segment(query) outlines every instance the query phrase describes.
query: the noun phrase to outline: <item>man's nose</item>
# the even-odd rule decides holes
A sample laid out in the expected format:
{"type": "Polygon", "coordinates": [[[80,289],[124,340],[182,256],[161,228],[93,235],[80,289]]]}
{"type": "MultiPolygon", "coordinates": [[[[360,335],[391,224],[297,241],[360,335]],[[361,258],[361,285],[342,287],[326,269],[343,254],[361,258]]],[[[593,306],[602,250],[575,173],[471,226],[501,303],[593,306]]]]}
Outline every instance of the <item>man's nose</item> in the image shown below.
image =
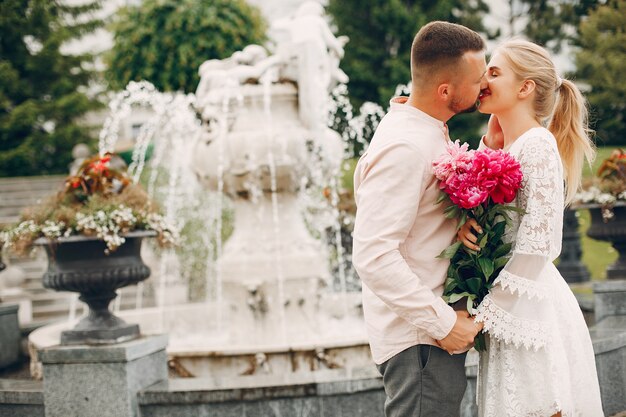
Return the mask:
{"type": "Polygon", "coordinates": [[[482,77],[480,86],[481,90],[487,88],[488,86],[488,82],[486,74],[482,77]]]}

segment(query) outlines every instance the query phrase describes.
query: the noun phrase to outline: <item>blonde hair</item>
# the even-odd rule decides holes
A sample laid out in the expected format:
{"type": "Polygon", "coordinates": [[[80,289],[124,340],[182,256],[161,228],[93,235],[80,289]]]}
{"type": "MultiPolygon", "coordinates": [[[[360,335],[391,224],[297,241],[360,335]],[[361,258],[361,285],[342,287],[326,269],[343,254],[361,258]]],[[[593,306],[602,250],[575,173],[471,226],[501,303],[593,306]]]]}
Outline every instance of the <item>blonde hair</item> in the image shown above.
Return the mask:
{"type": "Polygon", "coordinates": [[[591,131],[588,127],[588,113],[586,101],[577,87],[572,81],[560,78],[548,52],[540,46],[528,41],[517,39],[513,39],[506,42],[496,49],[506,58],[515,74],[522,80],[532,80],[535,84],[535,99],[533,103],[537,121],[548,128],[555,137],[560,155],[564,166],[564,175],[566,183],[566,191],[565,200],[569,204],[573,199],[581,184],[583,163],[586,158],[590,164],[595,156],[595,147],[590,138],[591,131]]]}

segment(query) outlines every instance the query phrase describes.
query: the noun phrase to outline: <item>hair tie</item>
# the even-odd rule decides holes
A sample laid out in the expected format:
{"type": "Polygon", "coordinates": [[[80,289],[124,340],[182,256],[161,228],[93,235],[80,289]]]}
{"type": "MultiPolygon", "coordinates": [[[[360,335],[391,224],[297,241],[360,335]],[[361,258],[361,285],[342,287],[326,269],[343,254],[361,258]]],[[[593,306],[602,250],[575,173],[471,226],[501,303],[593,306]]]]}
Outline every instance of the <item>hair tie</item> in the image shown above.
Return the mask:
{"type": "Polygon", "coordinates": [[[557,76],[557,85],[556,89],[559,90],[561,87],[563,83],[563,79],[559,76],[557,76]]]}

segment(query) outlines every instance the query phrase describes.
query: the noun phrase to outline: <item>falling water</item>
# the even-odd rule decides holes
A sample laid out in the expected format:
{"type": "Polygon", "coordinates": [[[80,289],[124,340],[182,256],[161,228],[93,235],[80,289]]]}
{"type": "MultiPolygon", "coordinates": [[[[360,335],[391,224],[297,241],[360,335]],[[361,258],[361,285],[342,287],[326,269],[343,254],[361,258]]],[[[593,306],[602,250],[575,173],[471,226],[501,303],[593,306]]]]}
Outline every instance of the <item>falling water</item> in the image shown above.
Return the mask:
{"type": "MultiPolygon", "coordinates": [[[[152,108],[153,115],[140,129],[129,170],[134,180],[138,181],[145,167],[151,167],[147,181],[147,190],[150,196],[163,200],[167,219],[185,221],[180,212],[183,206],[198,199],[196,190],[186,184],[195,183],[190,154],[194,148],[194,143],[204,134],[196,113],[190,109],[194,96],[164,94],[157,91],[148,83],[131,83],[127,90],[117,95],[111,103],[112,114],[107,120],[100,136],[100,153],[115,150],[121,122],[131,114],[133,106],[139,105],[152,108]],[[151,143],[154,147],[152,158],[146,161],[146,152],[151,143]],[[159,184],[159,175],[167,174],[165,186],[159,184]]],[[[328,236],[336,252],[336,290],[346,299],[351,269],[346,269],[347,255],[342,243],[342,214],[339,207],[340,199],[337,167],[329,169],[324,158],[321,141],[326,139],[319,131],[313,136],[314,157],[307,161],[308,174],[301,178],[300,204],[315,213],[318,218],[307,224],[322,237],[328,236]],[[325,199],[322,190],[328,186],[329,193],[325,199]]],[[[223,332],[223,282],[220,264],[213,261],[222,257],[223,212],[225,207],[225,147],[229,146],[225,139],[228,135],[233,98],[242,100],[234,86],[223,95],[221,111],[216,114],[219,139],[217,144],[217,192],[211,196],[209,206],[202,212],[207,231],[201,237],[201,242],[208,253],[204,274],[207,296],[206,301],[216,308],[218,332],[223,332]],[[209,288],[213,288],[214,296],[209,297],[209,288]]],[[[269,169],[274,244],[278,250],[274,252],[281,332],[283,340],[287,339],[285,304],[285,279],[282,265],[280,208],[278,198],[276,140],[273,122],[271,95],[272,77],[267,75],[260,80],[263,86],[263,103],[266,122],[266,133],[270,143],[267,153],[267,162],[269,169]]],[[[342,136],[346,154],[353,150],[348,145],[355,142],[367,146],[363,133],[368,122],[368,114],[378,114],[378,108],[365,113],[362,108],[362,114],[348,119],[348,127],[342,136]]],[[[160,326],[163,330],[168,276],[172,275],[171,256],[161,256],[158,270],[158,306],[160,306],[160,326]]],[[[250,199],[253,203],[264,192],[255,184],[250,184],[250,199]]],[[[135,299],[137,309],[143,306],[143,284],[139,285],[135,299]]],[[[120,296],[116,301],[116,310],[121,306],[120,296]]],[[[346,301],[343,307],[349,307],[346,301]]]]}
{"type": "Polygon", "coordinates": [[[269,140],[268,153],[268,163],[270,171],[271,181],[271,187],[272,213],[274,237],[276,247],[275,256],[278,290],[279,315],[281,330],[283,341],[287,340],[285,309],[285,302],[284,277],[282,266],[282,246],[280,240],[280,226],[276,172],[276,164],[274,156],[274,147],[275,137],[273,129],[273,122],[271,108],[271,85],[275,75],[270,71],[260,79],[263,86],[263,96],[264,110],[266,118],[266,132],[269,140]]]}
{"type": "MultiPolygon", "coordinates": [[[[127,89],[115,95],[109,106],[111,112],[105,122],[99,137],[99,151],[101,155],[113,151],[120,136],[119,132],[122,121],[131,115],[134,107],[148,108],[151,112],[150,118],[142,125],[134,147],[132,161],[129,167],[129,172],[134,182],[138,182],[146,164],[146,153],[151,142],[155,149],[147,189],[149,197],[155,198],[164,193],[165,218],[172,223],[178,220],[179,214],[184,205],[197,200],[197,184],[194,176],[189,168],[192,149],[202,133],[201,126],[192,108],[195,97],[191,95],[159,93],[149,82],[130,82],[127,89]],[[160,166],[165,168],[169,176],[165,190],[161,189],[157,184],[160,166]]],[[[159,305],[163,306],[165,302],[164,296],[167,276],[180,276],[180,271],[171,271],[175,266],[174,255],[171,251],[160,257],[159,272],[159,305]]],[[[143,283],[138,285],[135,303],[137,308],[141,308],[143,303],[143,283]]],[[[119,310],[122,298],[118,296],[114,306],[115,310],[119,310]]]]}
{"type": "Polygon", "coordinates": [[[333,225],[334,237],[334,242],[336,250],[340,287],[340,291],[342,298],[344,311],[344,315],[348,315],[347,290],[345,267],[344,248],[343,248],[341,232],[341,215],[338,207],[339,201],[337,178],[337,175],[333,175],[331,181],[330,189],[331,195],[331,204],[334,216],[336,220],[333,225]]]}
{"type": "MultiPolygon", "coordinates": [[[[230,98],[227,93],[222,102],[222,112],[219,124],[218,157],[218,164],[217,175],[218,179],[217,186],[216,218],[215,239],[215,253],[217,260],[221,257],[223,249],[222,235],[223,225],[223,217],[222,217],[224,198],[223,194],[224,190],[224,142],[228,129],[229,102],[230,98]]],[[[223,283],[221,266],[218,262],[216,266],[216,307],[218,332],[222,333],[223,313],[223,283]]]]}
{"type": "Polygon", "coordinates": [[[79,295],[78,293],[71,293],[70,297],[69,310],[68,321],[73,323],[76,318],[77,303],[79,295]]]}

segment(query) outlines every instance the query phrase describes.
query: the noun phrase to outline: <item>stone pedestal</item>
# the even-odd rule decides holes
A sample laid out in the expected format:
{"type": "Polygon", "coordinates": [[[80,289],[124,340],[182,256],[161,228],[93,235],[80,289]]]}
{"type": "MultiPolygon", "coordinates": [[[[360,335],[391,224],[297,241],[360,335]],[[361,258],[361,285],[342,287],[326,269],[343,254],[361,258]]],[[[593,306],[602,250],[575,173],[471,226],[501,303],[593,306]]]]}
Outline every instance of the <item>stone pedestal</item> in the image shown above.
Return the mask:
{"type": "Polygon", "coordinates": [[[20,344],[20,333],[18,321],[18,305],[8,305],[0,304],[0,368],[3,368],[12,364],[19,358],[20,344]]]}
{"type": "Polygon", "coordinates": [[[137,393],[151,385],[167,379],[167,357],[165,349],[167,345],[167,335],[140,338],[119,344],[104,346],[57,346],[40,351],[39,355],[43,364],[44,382],[44,399],[46,416],[83,417],[136,417],[140,415],[137,403],[137,393]]]}
{"type": "Polygon", "coordinates": [[[615,280],[594,283],[594,288],[596,325],[590,329],[596,361],[604,411],[608,416],[623,412],[626,408],[626,280],[615,280]]]}
{"type": "Polygon", "coordinates": [[[626,315],[626,280],[606,280],[608,281],[594,282],[593,286],[594,298],[595,319],[597,323],[609,316],[626,315]]]}
{"type": "Polygon", "coordinates": [[[30,324],[32,321],[32,305],[31,296],[21,289],[15,288],[0,291],[0,301],[5,305],[19,305],[18,316],[18,323],[23,326],[30,324]]]}
{"type": "Polygon", "coordinates": [[[604,412],[609,416],[613,416],[626,410],[626,315],[607,317],[590,330],[593,344],[604,412]]]}

